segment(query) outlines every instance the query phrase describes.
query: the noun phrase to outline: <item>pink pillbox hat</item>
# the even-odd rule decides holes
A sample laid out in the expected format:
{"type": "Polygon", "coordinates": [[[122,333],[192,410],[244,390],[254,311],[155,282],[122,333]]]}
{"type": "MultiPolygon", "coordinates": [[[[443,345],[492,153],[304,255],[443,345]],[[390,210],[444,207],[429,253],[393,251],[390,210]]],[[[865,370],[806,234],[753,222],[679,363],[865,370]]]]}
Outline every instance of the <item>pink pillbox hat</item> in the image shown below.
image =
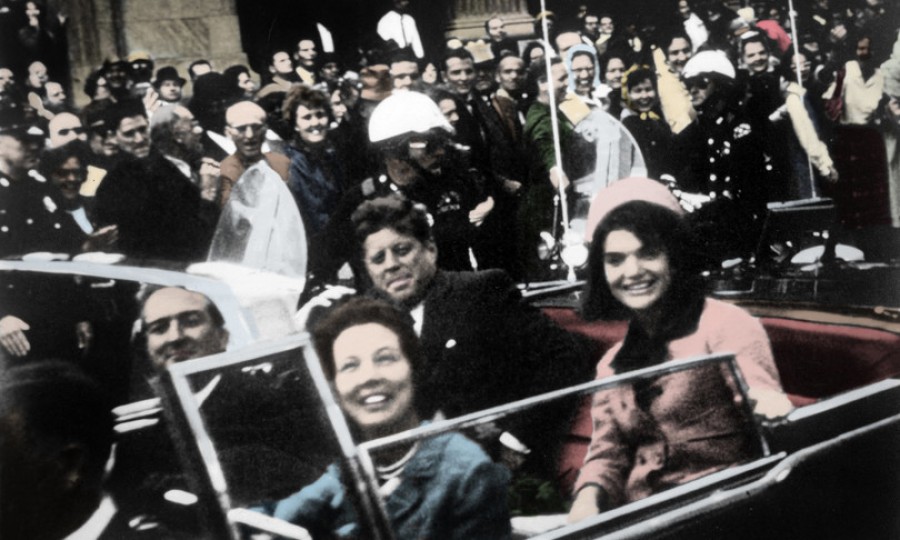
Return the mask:
{"type": "Polygon", "coordinates": [[[630,177],[612,183],[597,193],[592,201],[589,209],[585,231],[585,241],[591,242],[594,231],[599,224],[612,210],[625,203],[633,201],[644,201],[662,206],[680,215],[686,214],[676,198],[665,185],[655,180],[641,177],[630,177]]]}

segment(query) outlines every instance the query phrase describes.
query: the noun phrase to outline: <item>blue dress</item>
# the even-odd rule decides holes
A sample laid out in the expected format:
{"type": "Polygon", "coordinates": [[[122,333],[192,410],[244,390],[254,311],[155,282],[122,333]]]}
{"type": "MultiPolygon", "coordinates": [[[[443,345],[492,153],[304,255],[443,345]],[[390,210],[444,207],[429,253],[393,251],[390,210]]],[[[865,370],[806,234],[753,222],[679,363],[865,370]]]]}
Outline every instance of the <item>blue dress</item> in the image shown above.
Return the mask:
{"type": "MultiPolygon", "coordinates": [[[[509,538],[511,534],[510,518],[506,501],[509,475],[505,468],[492,462],[477,444],[457,433],[445,433],[419,442],[420,446],[403,470],[400,484],[385,500],[386,510],[397,539],[435,538],[469,540],[496,540],[509,538]]],[[[360,532],[354,510],[341,482],[338,465],[332,464],[317,481],[275,504],[273,516],[305,527],[316,537],[321,534],[332,534],[339,538],[358,538],[360,532]]]]}
{"type": "Polygon", "coordinates": [[[312,236],[322,232],[340,200],[343,180],[343,171],[336,150],[329,146],[313,149],[301,149],[289,145],[285,146],[285,153],[291,160],[289,172],[288,185],[300,211],[307,233],[312,236]]]}

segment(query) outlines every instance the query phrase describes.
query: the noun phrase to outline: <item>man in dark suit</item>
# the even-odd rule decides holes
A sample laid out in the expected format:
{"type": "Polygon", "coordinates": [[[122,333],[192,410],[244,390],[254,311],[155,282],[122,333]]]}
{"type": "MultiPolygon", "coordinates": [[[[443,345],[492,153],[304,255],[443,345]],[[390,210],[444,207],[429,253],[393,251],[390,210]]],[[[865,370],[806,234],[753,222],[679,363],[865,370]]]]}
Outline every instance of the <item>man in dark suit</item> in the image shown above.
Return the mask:
{"type": "MultiPolygon", "coordinates": [[[[285,363],[273,363],[268,358],[255,365],[227,366],[194,374],[189,378],[195,401],[182,407],[196,407],[214,447],[227,482],[230,498],[235,505],[255,503],[262,499],[283,497],[315,479],[335,456],[330,441],[314,437],[319,411],[310,401],[315,399],[303,372],[285,363]]],[[[118,443],[116,463],[107,486],[119,511],[101,538],[124,538],[144,529],[158,528],[160,537],[195,538],[208,533],[194,508],[178,504],[167,498],[173,490],[194,492],[189,475],[199,473],[185,468],[183,444],[173,442],[167,415],[155,424],[123,431],[118,443]]],[[[138,295],[141,306],[134,343],[136,356],[132,377],[131,401],[152,398],[160,391],[155,381],[173,364],[226,352],[229,336],[223,316],[216,305],[205,294],[180,287],[146,286],[138,295]]],[[[164,397],[163,408],[177,408],[177,404],[164,397]]],[[[181,430],[181,437],[192,436],[181,430]]]]}
{"type": "MultiPolygon", "coordinates": [[[[386,298],[410,311],[421,339],[427,362],[418,392],[428,413],[439,411],[449,418],[591,380],[593,363],[585,346],[572,335],[555,325],[536,308],[525,303],[510,277],[504,271],[460,272],[441,271],[437,267],[437,249],[432,238],[428,215],[423,208],[398,194],[364,202],[353,215],[352,220],[365,267],[373,283],[372,294],[386,298]]],[[[528,460],[543,470],[552,465],[559,440],[573,409],[568,401],[534,409],[502,422],[506,432],[500,440],[507,449],[533,455],[528,460]]]]}
{"type": "Polygon", "coordinates": [[[108,111],[107,125],[112,129],[122,157],[100,184],[95,197],[95,216],[99,226],[117,224],[119,231],[118,249],[130,257],[184,262],[201,260],[205,257],[217,218],[215,205],[202,199],[199,189],[172,163],[150,145],[148,118],[140,101],[125,101],[114,104],[108,111]]]}
{"type": "Polygon", "coordinates": [[[67,361],[36,359],[19,365],[6,367],[0,373],[0,466],[3,474],[0,479],[0,536],[5,540],[62,539],[74,531],[91,516],[101,501],[104,465],[107,461],[113,440],[113,430],[107,398],[99,386],[76,366],[67,361]]]}
{"type": "Polygon", "coordinates": [[[514,103],[493,94],[493,75],[495,68],[493,60],[484,60],[481,56],[491,57],[488,51],[479,51],[479,63],[468,49],[462,48],[449,51],[443,60],[443,75],[448,89],[456,95],[458,120],[455,127],[457,140],[470,148],[472,165],[486,177],[486,190],[494,198],[495,208],[482,226],[482,236],[472,248],[482,268],[502,268],[518,276],[520,272],[513,242],[506,241],[507,236],[514,233],[517,202],[515,196],[521,187],[527,170],[522,166],[526,162],[521,132],[514,103]],[[478,81],[487,82],[487,87],[479,87],[478,81]],[[478,75],[486,72],[486,78],[478,75]]]}

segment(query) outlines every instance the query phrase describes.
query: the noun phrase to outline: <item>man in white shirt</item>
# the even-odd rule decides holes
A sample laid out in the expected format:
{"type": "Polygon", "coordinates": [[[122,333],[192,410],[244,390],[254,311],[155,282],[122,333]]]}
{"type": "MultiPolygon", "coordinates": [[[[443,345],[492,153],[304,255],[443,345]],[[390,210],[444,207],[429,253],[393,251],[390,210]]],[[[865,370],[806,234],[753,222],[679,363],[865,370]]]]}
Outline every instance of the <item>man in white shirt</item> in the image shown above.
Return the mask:
{"type": "Polygon", "coordinates": [[[394,9],[385,14],[379,21],[377,27],[377,32],[384,41],[393,41],[401,48],[411,47],[417,58],[421,59],[425,56],[424,51],[415,20],[408,12],[410,0],[393,0],[394,9]]]}
{"type": "Polygon", "coordinates": [[[308,85],[312,85],[316,83],[315,70],[316,59],[318,55],[315,41],[309,38],[301,38],[298,42],[295,57],[297,66],[295,71],[301,82],[308,85]]]}

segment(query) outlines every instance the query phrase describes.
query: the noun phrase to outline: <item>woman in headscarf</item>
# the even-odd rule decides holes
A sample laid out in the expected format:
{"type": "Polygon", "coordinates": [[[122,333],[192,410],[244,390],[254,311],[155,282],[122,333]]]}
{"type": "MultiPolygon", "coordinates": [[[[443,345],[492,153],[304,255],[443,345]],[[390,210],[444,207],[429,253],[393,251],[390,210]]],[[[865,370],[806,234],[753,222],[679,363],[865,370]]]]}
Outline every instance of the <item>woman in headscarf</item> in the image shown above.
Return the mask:
{"type": "Polygon", "coordinates": [[[591,107],[600,108],[606,111],[609,107],[609,94],[611,90],[608,86],[600,82],[600,76],[595,49],[588,45],[580,44],[569,49],[566,56],[566,67],[569,74],[569,80],[568,91],[577,95],[591,107]]]}

